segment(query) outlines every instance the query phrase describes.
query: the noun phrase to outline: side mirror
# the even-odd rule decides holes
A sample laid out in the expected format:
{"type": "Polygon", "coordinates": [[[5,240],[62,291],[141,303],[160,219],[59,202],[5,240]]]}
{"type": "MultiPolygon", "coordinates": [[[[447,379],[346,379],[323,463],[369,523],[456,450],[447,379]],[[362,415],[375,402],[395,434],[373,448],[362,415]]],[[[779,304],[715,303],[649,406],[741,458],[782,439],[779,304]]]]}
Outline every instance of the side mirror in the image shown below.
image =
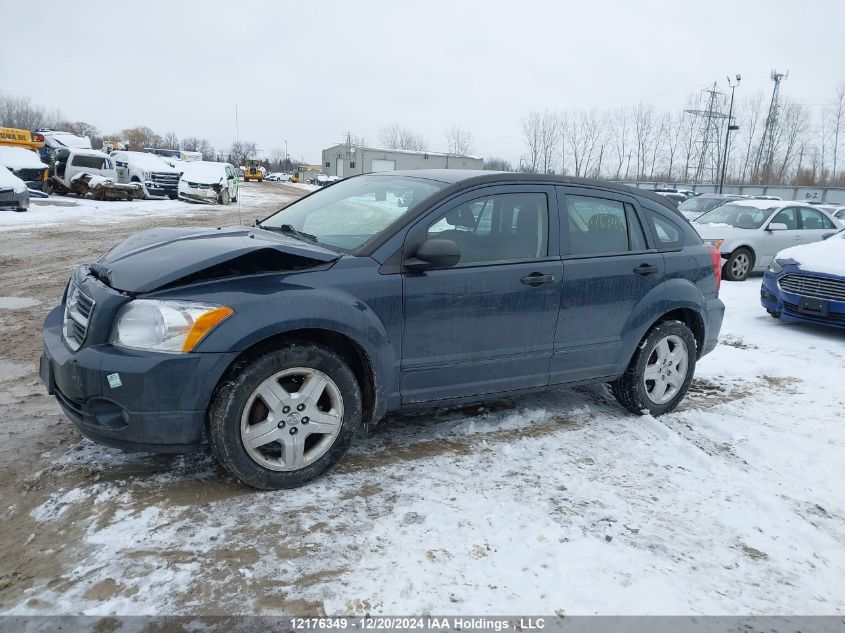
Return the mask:
{"type": "Polygon", "coordinates": [[[445,239],[428,239],[419,246],[413,258],[407,259],[403,262],[403,267],[410,270],[419,271],[436,268],[449,268],[455,266],[460,260],[461,255],[459,246],[453,241],[445,239]]]}
{"type": "Polygon", "coordinates": [[[768,224],[767,230],[772,231],[781,231],[788,230],[788,226],[783,223],[773,223],[768,224]]]}

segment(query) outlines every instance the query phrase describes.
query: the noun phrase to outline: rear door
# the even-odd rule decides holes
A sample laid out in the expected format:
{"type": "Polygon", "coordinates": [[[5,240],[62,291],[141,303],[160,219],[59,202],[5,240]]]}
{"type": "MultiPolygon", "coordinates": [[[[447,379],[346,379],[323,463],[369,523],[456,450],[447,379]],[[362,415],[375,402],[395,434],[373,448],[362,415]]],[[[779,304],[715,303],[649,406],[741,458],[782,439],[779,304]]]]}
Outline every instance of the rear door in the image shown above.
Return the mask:
{"type": "Polygon", "coordinates": [[[411,257],[422,240],[435,238],[452,240],[461,248],[461,260],[455,267],[418,273],[403,271],[404,327],[402,341],[401,386],[403,404],[457,398],[548,385],[548,371],[559,307],[562,266],[559,255],[556,200],[553,186],[493,186],[465,194],[432,212],[409,231],[405,247],[405,257],[411,257]]]}
{"type": "Polygon", "coordinates": [[[820,241],[827,235],[837,230],[830,219],[826,217],[823,213],[816,209],[800,207],[799,212],[800,228],[798,241],[803,244],[820,241]]]}
{"type": "Polygon", "coordinates": [[[662,254],[647,241],[643,225],[645,219],[634,198],[620,193],[561,186],[558,190],[564,275],[561,291],[561,304],[550,371],[551,383],[587,380],[611,375],[617,372],[624,342],[641,323],[632,323],[632,313],[642,301],[663,299],[660,284],[664,277],[664,260],[662,254]]]}

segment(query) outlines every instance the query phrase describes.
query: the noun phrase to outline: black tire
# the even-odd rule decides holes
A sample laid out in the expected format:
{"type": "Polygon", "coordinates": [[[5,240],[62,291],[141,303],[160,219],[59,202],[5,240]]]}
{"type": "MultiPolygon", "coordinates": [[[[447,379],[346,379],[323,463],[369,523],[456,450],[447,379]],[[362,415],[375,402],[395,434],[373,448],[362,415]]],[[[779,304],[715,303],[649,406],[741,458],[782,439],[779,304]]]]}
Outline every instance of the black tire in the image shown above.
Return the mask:
{"type": "Polygon", "coordinates": [[[26,212],[29,210],[26,208],[15,208],[15,212],[26,212]]]}
{"type": "Polygon", "coordinates": [[[777,311],[773,311],[769,310],[770,311],[767,311],[769,315],[775,319],[780,319],[781,313],[777,311]]]}
{"type": "Polygon", "coordinates": [[[218,203],[222,205],[228,205],[230,201],[230,198],[228,190],[224,190],[219,194],[218,199],[218,203]]]}
{"type": "Polygon", "coordinates": [[[723,266],[723,279],[730,281],[744,281],[751,272],[754,266],[754,253],[749,249],[745,247],[740,247],[732,252],[723,266]]]}
{"type": "Polygon", "coordinates": [[[360,387],[352,371],[342,358],[328,348],[313,343],[292,341],[281,348],[267,351],[238,363],[223,381],[215,396],[209,409],[207,430],[212,453],[224,469],[246,485],[263,490],[289,489],[301,486],[320,476],[336,464],[359,434],[362,424],[362,399],[360,387]],[[316,460],[300,469],[289,471],[275,471],[260,464],[250,456],[241,439],[241,417],[250,397],[262,382],[282,370],[303,367],[319,370],[334,381],[343,398],[343,415],[340,429],[330,448],[316,460]]]}
{"type": "Polygon", "coordinates": [[[610,385],[613,395],[620,404],[631,412],[640,415],[647,413],[658,416],[673,410],[683,398],[687,391],[694,375],[697,353],[696,341],[689,327],[683,322],[673,320],[661,323],[650,330],[639,345],[624,374],[610,385]],[[658,344],[668,337],[674,337],[682,340],[686,347],[687,357],[687,366],[682,385],[667,402],[659,404],[652,401],[648,395],[648,388],[645,376],[645,369],[658,344]]]}

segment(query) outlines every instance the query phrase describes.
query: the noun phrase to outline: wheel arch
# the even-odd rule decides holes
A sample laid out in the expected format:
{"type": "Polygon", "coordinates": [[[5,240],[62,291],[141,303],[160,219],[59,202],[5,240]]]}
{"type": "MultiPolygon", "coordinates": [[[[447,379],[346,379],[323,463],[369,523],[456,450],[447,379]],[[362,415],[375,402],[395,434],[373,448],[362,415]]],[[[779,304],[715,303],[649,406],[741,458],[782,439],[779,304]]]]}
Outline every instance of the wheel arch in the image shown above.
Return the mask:
{"type": "Polygon", "coordinates": [[[334,330],[314,327],[294,329],[273,334],[254,342],[238,354],[222,374],[215,387],[209,402],[213,402],[221,386],[239,369],[264,352],[298,342],[316,343],[334,351],[348,364],[358,382],[362,396],[363,419],[365,423],[372,423],[383,417],[385,410],[384,398],[379,388],[375,369],[369,354],[359,343],[347,335],[334,330]]]}

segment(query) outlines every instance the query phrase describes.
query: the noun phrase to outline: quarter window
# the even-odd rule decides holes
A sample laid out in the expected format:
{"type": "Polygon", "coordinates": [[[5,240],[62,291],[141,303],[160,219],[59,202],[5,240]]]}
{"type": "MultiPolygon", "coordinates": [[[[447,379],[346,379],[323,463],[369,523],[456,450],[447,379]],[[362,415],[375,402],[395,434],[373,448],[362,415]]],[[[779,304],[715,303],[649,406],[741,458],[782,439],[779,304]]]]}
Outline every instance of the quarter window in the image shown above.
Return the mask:
{"type": "Polygon", "coordinates": [[[570,238],[570,250],[573,255],[590,255],[619,253],[646,250],[646,244],[641,225],[632,206],[618,201],[584,196],[566,195],[567,218],[570,238]]]}
{"type": "Polygon", "coordinates": [[[461,249],[461,258],[458,265],[467,265],[500,261],[535,259],[547,256],[548,242],[548,205],[546,195],[539,193],[499,194],[469,201],[449,210],[428,227],[427,237],[453,240],[461,249]]]}
{"type": "Polygon", "coordinates": [[[659,214],[649,211],[648,214],[656,235],[660,247],[665,248],[672,248],[681,247],[683,240],[683,232],[675,223],[659,214]]]}

